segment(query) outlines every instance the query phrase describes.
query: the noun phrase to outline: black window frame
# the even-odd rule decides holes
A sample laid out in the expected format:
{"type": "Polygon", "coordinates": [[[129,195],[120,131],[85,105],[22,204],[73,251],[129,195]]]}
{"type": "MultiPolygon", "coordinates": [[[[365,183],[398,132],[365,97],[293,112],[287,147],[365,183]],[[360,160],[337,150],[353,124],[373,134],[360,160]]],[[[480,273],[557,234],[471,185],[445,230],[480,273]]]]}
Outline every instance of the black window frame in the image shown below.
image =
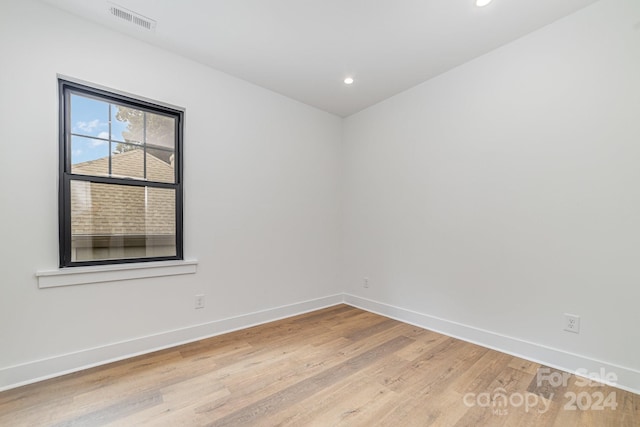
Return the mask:
{"type": "Polygon", "coordinates": [[[59,104],[59,251],[59,268],[98,265],[110,265],[132,263],[183,260],[183,141],[184,111],[144,99],[89,85],[58,78],[59,104]],[[72,261],[71,208],[71,181],[84,181],[95,183],[171,189],[175,190],[175,222],[176,256],[98,259],[86,261],[72,261]],[[71,169],[71,136],[72,132],[71,115],[71,93],[98,99],[141,110],[176,118],[174,157],[175,183],[118,177],[72,174],[71,169]]]}

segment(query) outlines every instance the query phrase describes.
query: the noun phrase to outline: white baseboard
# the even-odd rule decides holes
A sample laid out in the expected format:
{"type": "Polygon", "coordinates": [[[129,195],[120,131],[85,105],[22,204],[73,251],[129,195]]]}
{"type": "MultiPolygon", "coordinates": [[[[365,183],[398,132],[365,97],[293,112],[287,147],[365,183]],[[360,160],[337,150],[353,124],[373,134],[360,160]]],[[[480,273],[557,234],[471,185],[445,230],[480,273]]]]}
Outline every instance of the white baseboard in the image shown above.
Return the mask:
{"type": "Polygon", "coordinates": [[[337,294],[330,296],[273,308],[206,323],[137,338],[116,343],[20,364],[0,369],[0,391],[9,389],[55,377],[97,366],[203,339],[300,314],[343,303],[343,294],[337,294]]]}
{"type": "Polygon", "coordinates": [[[344,294],[344,302],[352,306],[426,329],[441,333],[448,336],[456,338],[557,369],[578,375],[583,372],[594,373],[600,373],[603,368],[606,373],[616,373],[617,380],[613,386],[640,395],[640,371],[576,354],[500,334],[421,313],[349,294],[344,294]]]}
{"type": "Polygon", "coordinates": [[[608,373],[613,373],[617,375],[616,387],[640,395],[640,371],[576,354],[500,334],[357,296],[349,294],[337,294],[330,296],[273,308],[161,333],[21,364],[0,369],[0,391],[9,389],[120,360],[176,346],[296,315],[343,303],[423,328],[551,367],[575,374],[581,374],[577,370],[582,369],[588,372],[599,372],[603,369],[608,373]]]}

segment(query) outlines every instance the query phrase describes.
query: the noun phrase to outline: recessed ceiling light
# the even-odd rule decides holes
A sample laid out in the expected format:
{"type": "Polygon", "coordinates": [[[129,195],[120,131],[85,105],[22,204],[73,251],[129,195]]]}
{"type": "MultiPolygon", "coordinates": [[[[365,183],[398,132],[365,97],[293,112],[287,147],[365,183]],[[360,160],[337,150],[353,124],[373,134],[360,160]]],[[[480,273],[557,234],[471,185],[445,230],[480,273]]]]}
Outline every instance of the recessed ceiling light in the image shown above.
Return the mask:
{"type": "Polygon", "coordinates": [[[352,77],[348,77],[344,79],[344,82],[346,85],[350,85],[354,83],[354,79],[352,77]]]}
{"type": "Polygon", "coordinates": [[[481,7],[483,7],[489,4],[493,0],[476,0],[476,6],[481,7]]]}

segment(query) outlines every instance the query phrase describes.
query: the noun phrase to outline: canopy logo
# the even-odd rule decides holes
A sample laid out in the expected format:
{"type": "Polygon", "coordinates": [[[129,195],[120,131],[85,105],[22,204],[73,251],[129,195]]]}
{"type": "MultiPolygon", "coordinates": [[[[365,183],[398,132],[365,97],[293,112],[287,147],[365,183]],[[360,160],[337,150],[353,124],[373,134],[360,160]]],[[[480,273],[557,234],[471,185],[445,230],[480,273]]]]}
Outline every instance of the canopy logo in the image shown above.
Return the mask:
{"type": "Polygon", "coordinates": [[[508,394],[504,388],[496,388],[493,392],[473,393],[467,393],[463,398],[464,406],[471,407],[476,406],[486,408],[492,408],[492,412],[496,415],[508,415],[508,408],[517,408],[524,407],[525,413],[534,410],[542,414],[548,411],[551,403],[551,399],[546,399],[539,395],[531,393],[519,393],[517,392],[508,394]]]}
{"type": "Polygon", "coordinates": [[[524,408],[524,412],[536,411],[541,414],[546,413],[550,409],[552,400],[561,405],[560,395],[564,398],[564,405],[561,409],[570,411],[603,410],[607,409],[616,410],[617,404],[615,390],[607,394],[598,390],[589,390],[573,391],[577,388],[592,388],[615,384],[618,378],[614,372],[607,372],[603,367],[597,372],[590,372],[586,369],[578,369],[575,374],[553,370],[547,367],[540,367],[537,371],[535,379],[536,390],[532,390],[533,382],[528,391],[508,393],[506,389],[499,387],[491,392],[473,393],[464,394],[463,400],[464,406],[473,407],[491,408],[493,415],[507,415],[510,408],[524,408]],[[572,390],[567,392],[570,385],[572,390]]]}

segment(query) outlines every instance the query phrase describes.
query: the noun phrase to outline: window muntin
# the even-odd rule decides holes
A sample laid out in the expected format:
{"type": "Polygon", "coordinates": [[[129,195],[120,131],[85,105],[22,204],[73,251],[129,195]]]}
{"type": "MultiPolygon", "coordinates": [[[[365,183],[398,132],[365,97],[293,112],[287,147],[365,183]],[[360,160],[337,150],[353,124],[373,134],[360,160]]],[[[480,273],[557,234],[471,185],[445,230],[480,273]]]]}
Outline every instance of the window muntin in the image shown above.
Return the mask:
{"type": "Polygon", "coordinates": [[[137,261],[154,261],[166,259],[182,259],[182,195],[180,155],[183,115],[181,111],[67,81],[60,80],[61,126],[60,156],[61,160],[60,225],[60,266],[104,264],[137,261]]]}
{"type": "Polygon", "coordinates": [[[120,177],[175,183],[175,173],[171,174],[158,165],[152,165],[147,169],[148,164],[160,160],[174,168],[176,140],[176,117],[99,99],[93,96],[70,90],[70,113],[69,134],[71,138],[71,157],[72,173],[77,174],[120,177]],[[127,155],[115,159],[114,157],[135,150],[141,150],[135,155],[127,155]]]}

